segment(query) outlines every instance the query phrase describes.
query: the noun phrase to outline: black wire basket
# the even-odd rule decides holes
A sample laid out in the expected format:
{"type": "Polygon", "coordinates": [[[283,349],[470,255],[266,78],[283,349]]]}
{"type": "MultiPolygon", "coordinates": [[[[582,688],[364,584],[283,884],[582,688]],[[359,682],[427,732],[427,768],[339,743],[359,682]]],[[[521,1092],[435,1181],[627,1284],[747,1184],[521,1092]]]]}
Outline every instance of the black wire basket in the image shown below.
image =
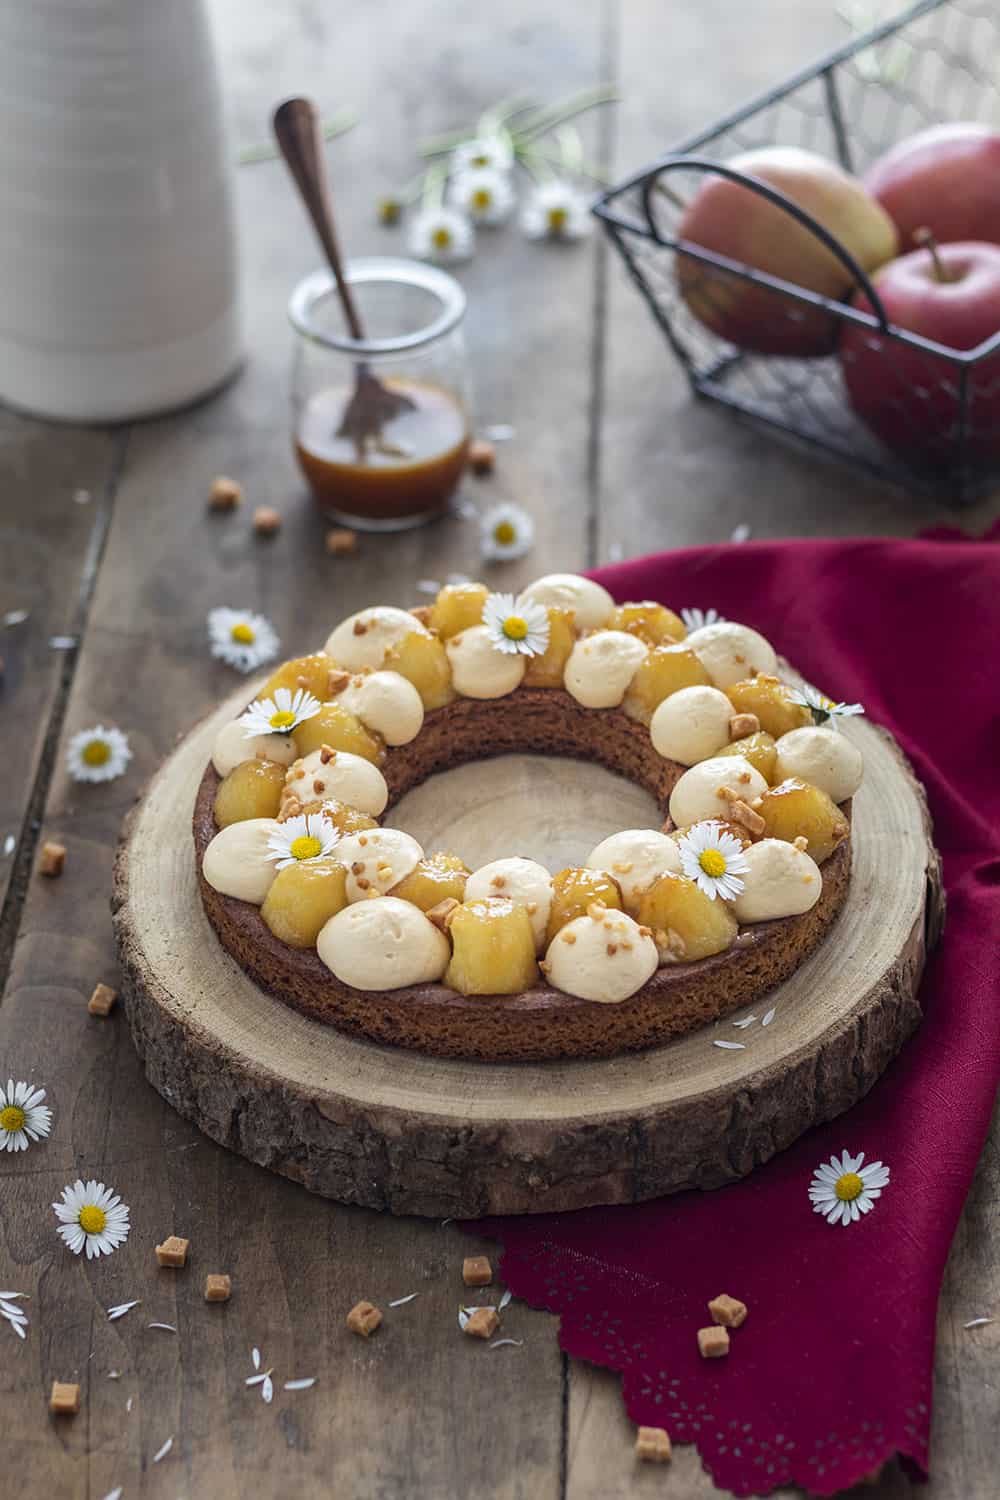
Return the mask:
{"type": "Polygon", "coordinates": [[[857,175],[900,140],[931,125],[958,120],[1000,125],[1000,0],[920,0],[895,20],[866,33],[679,146],[664,158],[603,195],[594,208],[699,396],[719,402],[772,431],[840,458],[876,477],[962,505],[1000,481],[1000,332],[969,352],[957,352],[890,325],[877,292],[852,256],[808,214],[770,187],[724,167],[728,157],[763,146],[796,146],[826,156],[857,175]],[[807,227],[842,261],[872,310],[868,312],[816,294],[681,240],[677,231],[685,205],[707,173],[720,174],[766,196],[807,227]],[[753,352],[727,341],[692,313],[678,286],[678,271],[701,264],[704,285],[751,284],[790,325],[822,318],[832,330],[828,353],[812,358],[753,352]],[[861,387],[859,358],[868,370],[876,357],[879,418],[859,417],[850,395],[861,387]]]}

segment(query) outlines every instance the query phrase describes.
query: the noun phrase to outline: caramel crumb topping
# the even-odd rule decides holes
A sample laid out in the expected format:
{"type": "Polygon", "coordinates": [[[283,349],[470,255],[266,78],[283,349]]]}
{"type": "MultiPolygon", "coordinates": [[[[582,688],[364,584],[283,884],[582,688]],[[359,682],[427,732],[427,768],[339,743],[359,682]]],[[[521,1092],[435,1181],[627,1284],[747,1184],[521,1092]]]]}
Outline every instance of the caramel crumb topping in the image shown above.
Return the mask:
{"type": "Polygon", "coordinates": [[[356,876],[362,875],[364,873],[365,865],[361,862],[354,862],[351,867],[351,873],[356,876]]]}
{"type": "Polygon", "coordinates": [[[575,934],[564,929],[560,934],[561,940],[568,945],[572,945],[576,943],[577,939],[575,934]]]}
{"type": "Polygon", "coordinates": [[[600,901],[594,901],[588,905],[587,914],[593,921],[598,922],[602,921],[607,910],[606,905],[600,901]]]}
{"type": "Polygon", "coordinates": [[[299,674],[296,679],[296,683],[297,687],[308,690],[310,687],[310,679],[303,674],[299,674]]]}
{"type": "Polygon", "coordinates": [[[336,669],[328,672],[328,692],[331,696],[335,696],[344,690],[350,681],[350,674],[342,670],[336,669]]]}
{"type": "Polygon", "coordinates": [[[460,904],[455,898],[448,897],[436,904],[425,913],[429,921],[440,930],[446,932],[450,926],[452,919],[460,904]]]}
{"type": "Polygon", "coordinates": [[[736,740],[742,739],[760,731],[760,721],[757,715],[752,713],[739,713],[731,716],[729,724],[731,739],[736,740]]]}
{"type": "Polygon", "coordinates": [[[321,795],[325,790],[325,782],[318,777],[313,779],[313,790],[317,795],[321,795]]]}
{"type": "Polygon", "coordinates": [[[606,947],[606,952],[609,957],[613,957],[617,952],[617,945],[614,943],[608,943],[606,947]]]}
{"type": "Polygon", "coordinates": [[[719,788],[719,796],[728,803],[728,820],[747,829],[753,838],[758,837],[765,831],[765,821],[754,809],[729,788],[719,788]]]}
{"type": "Polygon", "coordinates": [[[354,622],[353,633],[356,636],[362,636],[367,633],[368,627],[363,621],[359,620],[354,622]]]}
{"type": "Polygon", "coordinates": [[[501,889],[506,885],[506,878],[502,875],[497,874],[493,877],[490,883],[492,888],[501,889]]]}
{"type": "Polygon", "coordinates": [[[639,927],[639,934],[643,937],[652,937],[652,930],[647,926],[643,925],[639,927]]]}
{"type": "Polygon", "coordinates": [[[359,837],[358,841],[360,845],[365,846],[367,845],[368,841],[367,837],[362,833],[359,837]]]}
{"type": "Polygon", "coordinates": [[[336,759],[337,752],[329,745],[325,743],[320,748],[320,759],[322,764],[328,764],[336,759]]]}
{"type": "Polygon", "coordinates": [[[362,876],[355,877],[358,888],[364,891],[368,891],[371,887],[371,882],[366,878],[362,876]]]}
{"type": "Polygon", "coordinates": [[[612,871],[617,874],[627,874],[631,872],[633,868],[633,862],[612,862],[612,871]]]}
{"type": "Polygon", "coordinates": [[[411,615],[423,625],[428,626],[431,618],[431,610],[430,606],[423,605],[415,607],[410,610],[411,615]]]}
{"type": "Polygon", "coordinates": [[[538,902],[530,902],[526,904],[526,910],[529,916],[534,916],[538,909],[538,902]]]}
{"type": "Polygon", "coordinates": [[[750,773],[745,771],[739,773],[737,779],[742,784],[749,784],[752,779],[750,773]]]}
{"type": "Polygon", "coordinates": [[[793,847],[802,852],[806,851],[808,847],[808,839],[802,835],[798,835],[793,841],[793,847]]]}

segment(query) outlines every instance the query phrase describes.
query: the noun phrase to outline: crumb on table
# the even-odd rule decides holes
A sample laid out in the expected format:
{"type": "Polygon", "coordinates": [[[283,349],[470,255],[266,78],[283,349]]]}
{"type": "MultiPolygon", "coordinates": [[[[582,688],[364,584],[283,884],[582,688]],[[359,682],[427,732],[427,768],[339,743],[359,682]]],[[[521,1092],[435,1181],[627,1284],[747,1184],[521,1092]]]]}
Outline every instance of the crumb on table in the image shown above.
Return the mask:
{"type": "Polygon", "coordinates": [[[466,1286],[483,1286],[488,1284],[492,1281],[493,1273],[491,1263],[485,1255],[464,1258],[462,1268],[462,1277],[466,1286]]]}
{"type": "Polygon", "coordinates": [[[231,1278],[228,1274],[211,1273],[206,1276],[204,1292],[204,1299],[208,1302],[224,1302],[230,1299],[232,1287],[231,1278]]]}
{"type": "Polygon", "coordinates": [[[499,1324],[499,1318],[495,1309],[491,1307],[483,1307],[475,1309],[469,1316],[463,1331],[467,1336],[485,1339],[491,1338],[499,1324]]]}
{"type": "Polygon", "coordinates": [[[467,459],[468,466],[475,475],[484,476],[492,473],[495,469],[496,457],[496,450],[492,443],[484,439],[475,439],[470,442],[467,459]]]}
{"type": "Polygon", "coordinates": [[[335,528],[327,531],[325,538],[325,551],[332,556],[344,556],[355,552],[358,547],[358,538],[355,532],[345,528],[335,528]]]}
{"type": "Polygon", "coordinates": [[[741,1301],[726,1294],[721,1294],[706,1304],[714,1323],[729,1328],[739,1328],[746,1319],[748,1311],[747,1305],[741,1301]]]}
{"type": "Polygon", "coordinates": [[[52,1383],[49,1405],[50,1409],[53,1413],[69,1415],[78,1413],[80,1405],[80,1387],[78,1383],[69,1383],[56,1380],[52,1383]]]}
{"type": "Polygon", "coordinates": [[[214,479],[209,491],[209,507],[214,510],[223,511],[232,510],[240,504],[243,498],[243,490],[239,482],[229,476],[221,475],[214,479]]]}
{"type": "Polygon", "coordinates": [[[185,1266],[190,1241],[186,1238],[174,1235],[170,1235],[160,1244],[155,1247],[156,1260],[160,1266],[176,1268],[185,1266]]]}
{"type": "Polygon", "coordinates": [[[670,1439],[666,1429],[659,1427],[639,1426],[637,1433],[635,1447],[635,1454],[640,1460],[657,1463],[665,1463],[671,1461],[672,1453],[670,1439]]]}
{"type": "Polygon", "coordinates": [[[367,1338],[379,1327],[382,1321],[382,1313],[371,1301],[363,1300],[354,1305],[347,1316],[346,1323],[348,1328],[354,1333],[367,1338]]]}
{"type": "Polygon", "coordinates": [[[56,842],[48,841],[42,844],[38,865],[39,873],[50,878],[55,878],[62,875],[67,855],[66,847],[56,842]]]}
{"type": "Polygon", "coordinates": [[[272,537],[280,530],[282,523],[282,516],[274,507],[260,506],[255,509],[253,517],[253,528],[257,535],[263,537],[272,537]]]}
{"type": "Polygon", "coordinates": [[[102,982],[97,982],[88,1001],[88,1011],[92,1016],[107,1017],[116,1004],[117,998],[117,991],[102,982]]]}
{"type": "Polygon", "coordinates": [[[706,1359],[724,1358],[729,1354],[730,1340],[728,1330],[724,1327],[715,1324],[698,1330],[697,1337],[699,1351],[702,1357],[706,1359]]]}

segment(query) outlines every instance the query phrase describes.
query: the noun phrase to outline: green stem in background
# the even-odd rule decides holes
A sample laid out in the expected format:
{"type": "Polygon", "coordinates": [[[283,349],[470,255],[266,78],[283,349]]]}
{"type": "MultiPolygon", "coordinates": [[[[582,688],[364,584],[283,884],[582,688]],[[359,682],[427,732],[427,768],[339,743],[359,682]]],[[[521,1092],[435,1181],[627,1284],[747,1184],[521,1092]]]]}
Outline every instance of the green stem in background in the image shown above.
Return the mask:
{"type": "Polygon", "coordinates": [[[534,118],[523,122],[517,132],[517,140],[529,142],[597,106],[618,101],[619,96],[614,86],[602,85],[591,89],[582,91],[561,102],[537,112],[534,118]]]}
{"type": "MultiPolygon", "coordinates": [[[[566,170],[562,156],[549,152],[538,146],[527,145],[515,148],[516,159],[534,177],[538,170],[542,170],[544,176],[549,179],[557,175],[555,168],[566,170]]],[[[573,169],[574,175],[584,177],[600,186],[607,186],[610,179],[593,164],[581,159],[573,169]]]]}
{"type": "Polygon", "coordinates": [[[421,207],[425,210],[433,210],[438,209],[443,205],[445,188],[447,180],[447,170],[436,166],[431,168],[425,173],[421,199],[421,207]]]}
{"type": "Polygon", "coordinates": [[[476,126],[476,135],[480,137],[490,137],[496,134],[503,125],[516,115],[533,106],[529,97],[522,95],[515,95],[501,101],[481,114],[476,126]]]}
{"type": "MultiPolygon", "coordinates": [[[[358,122],[359,116],[352,110],[345,109],[323,122],[322,133],[324,140],[330,141],[350,131],[358,122]]],[[[237,156],[237,165],[242,166],[277,159],[279,155],[278,147],[270,142],[242,149],[237,156]]]]}

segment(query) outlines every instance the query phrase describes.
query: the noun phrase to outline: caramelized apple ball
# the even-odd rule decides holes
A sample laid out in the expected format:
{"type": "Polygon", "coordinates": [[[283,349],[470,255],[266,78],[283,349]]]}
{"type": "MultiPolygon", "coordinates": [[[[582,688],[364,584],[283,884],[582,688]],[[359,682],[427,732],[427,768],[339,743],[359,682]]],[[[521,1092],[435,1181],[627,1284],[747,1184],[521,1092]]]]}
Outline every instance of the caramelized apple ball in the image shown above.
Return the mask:
{"type": "Polygon", "coordinates": [[[481,623],[483,607],[488,596],[488,588],[481,583],[468,582],[460,584],[447,585],[439,591],[430,610],[429,627],[445,640],[469,627],[481,623]]]}
{"type": "Polygon", "coordinates": [[[319,932],[328,920],[347,905],[346,886],[347,870],[333,858],[322,858],[293,863],[278,871],[261,907],[261,916],[274,936],[291,947],[305,949],[315,945],[319,932]]]}
{"type": "Polygon", "coordinates": [[[808,842],[807,851],[817,865],[822,864],[849,834],[849,824],[843,813],[825,792],[796,778],[789,778],[762,795],[757,809],[765,822],[765,836],[792,842],[798,837],[805,837],[808,842]]]}
{"type": "Polygon", "coordinates": [[[692,880],[681,874],[666,873],[658,878],[639,898],[638,921],[651,929],[662,963],[690,962],[710,956],[728,949],[737,937],[738,922],[729,903],[720,898],[713,900],[692,880]]]}
{"type": "Polygon", "coordinates": [[[381,992],[440,980],[449,960],[449,944],[444,936],[414,904],[389,896],[346,906],[325,924],[317,937],[317,951],[321,961],[339,980],[359,990],[381,992]]]}
{"type": "Polygon", "coordinates": [[[863,779],[863,758],[857,747],[838,730],[825,726],[811,726],[796,729],[782,736],[776,747],[776,775],[770,779],[798,778],[820,788],[836,803],[844,803],[856,793],[863,779]]]}
{"type": "Polygon", "coordinates": [[[336,663],[324,652],[318,652],[286,661],[275,671],[258,694],[259,698],[273,698],[275,691],[282,686],[293,693],[302,687],[322,703],[329,697],[328,686],[330,672],[335,669],[336,663]]]}
{"type": "Polygon", "coordinates": [[[684,624],[680,617],[663,605],[650,601],[626,603],[615,608],[608,622],[608,628],[634,634],[651,647],[663,644],[672,644],[683,640],[687,632],[684,624]]]}
{"type": "Polygon", "coordinates": [[[539,655],[528,658],[523,681],[525,686],[540,688],[560,688],[563,684],[566,663],[575,644],[574,621],[573,611],[548,607],[549,637],[545,651],[539,655]]]}
{"type": "Polygon", "coordinates": [[[224,778],[218,789],[214,804],[214,814],[216,826],[223,828],[240,821],[263,818],[274,819],[277,815],[285,782],[285,767],[274,762],[254,759],[238,763],[224,778]]]}
{"type": "Polygon", "coordinates": [[[651,741],[658,754],[686,766],[691,766],[718,753],[729,742],[732,705],[724,693],[712,686],[696,686],[679,690],[663,701],[654,712],[650,726],[651,741]]]}
{"type": "Polygon", "coordinates": [[[735,914],[740,923],[752,923],[801,914],[811,909],[819,899],[822,888],[822,875],[817,865],[808,853],[781,839],[766,838],[754,844],[746,853],[747,871],[743,874],[744,888],[733,904],[735,914]]]}
{"type": "Polygon", "coordinates": [[[425,711],[430,712],[454,701],[457,695],[452,685],[450,668],[444,643],[437,637],[415,628],[401,637],[387,650],[384,662],[385,667],[398,673],[409,680],[420,694],[425,711]]]}
{"type": "Polygon", "coordinates": [[[577,867],[567,867],[552,878],[552,900],[546,932],[546,946],[550,943],[560,929],[576,918],[585,915],[592,902],[599,901],[607,908],[617,910],[622,909],[622,896],[617,881],[603,870],[577,867]]]}
{"type": "Polygon", "coordinates": [[[613,877],[620,889],[625,908],[634,913],[640,893],[665,871],[681,871],[681,860],[676,841],[658,830],[632,829],[618,832],[601,841],[587,857],[586,864],[589,868],[603,870],[613,877]]]}
{"type": "Polygon", "coordinates": [[[658,964],[657,950],[648,931],[623,912],[608,909],[598,902],[591,905],[587,913],[564,926],[548,946],[545,961],[546,978],[555,988],[582,999],[605,1004],[620,1003],[639,990],[656,971],[658,964]]]}
{"type": "Polygon", "coordinates": [[[490,995],[513,994],[532,988],[539,979],[531,921],[524,906],[505,898],[495,897],[465,903],[455,908],[450,919],[449,930],[453,950],[443,983],[465,995],[479,994],[490,995]]]}
{"type": "Polygon", "coordinates": [[[551,877],[547,869],[538,862],[519,857],[509,857],[490,862],[477,870],[469,877],[464,897],[468,901],[492,897],[507,897],[524,906],[530,918],[538,952],[543,949],[552,899],[551,877]]]}
{"type": "Polygon", "coordinates": [[[709,674],[713,685],[724,690],[733,684],[757,673],[775,673],[777,665],[777,657],[769,642],[752,628],[729,621],[719,621],[690,632],[686,639],[686,645],[698,655],[709,674]]]}
{"type": "Polygon", "coordinates": [[[350,805],[335,798],[327,798],[320,802],[319,808],[308,807],[308,810],[322,811],[323,817],[341,834],[349,834],[366,831],[379,826],[376,820],[369,815],[350,805]]]}
{"type": "Polygon", "coordinates": [[[760,731],[730,743],[718,751],[717,756],[740,756],[747,760],[769,783],[775,781],[777,754],[776,743],[772,735],[760,731]]]}
{"type": "Polygon", "coordinates": [[[755,714],[759,721],[760,728],[776,739],[792,730],[812,723],[812,714],[806,706],[795,701],[789,688],[775,676],[761,674],[753,678],[732,684],[726,690],[735,712],[755,714]]]}
{"type": "Polygon", "coordinates": [[[709,674],[696,655],[685,645],[654,647],[639,665],[629,685],[622,703],[623,710],[629,717],[648,725],[657,707],[674,693],[689,687],[712,684],[709,674]]]}
{"type": "Polygon", "coordinates": [[[451,899],[461,902],[465,898],[466,884],[470,873],[460,857],[439,852],[419,860],[412,871],[401,880],[390,892],[393,896],[410,901],[423,911],[427,912],[444,900],[451,899]]]}
{"type": "Polygon", "coordinates": [[[381,738],[373,733],[345,706],[336,702],[326,702],[315,716],[297,726],[294,738],[301,758],[321,750],[322,745],[359,756],[375,764],[383,759],[384,747],[381,738]]]}

